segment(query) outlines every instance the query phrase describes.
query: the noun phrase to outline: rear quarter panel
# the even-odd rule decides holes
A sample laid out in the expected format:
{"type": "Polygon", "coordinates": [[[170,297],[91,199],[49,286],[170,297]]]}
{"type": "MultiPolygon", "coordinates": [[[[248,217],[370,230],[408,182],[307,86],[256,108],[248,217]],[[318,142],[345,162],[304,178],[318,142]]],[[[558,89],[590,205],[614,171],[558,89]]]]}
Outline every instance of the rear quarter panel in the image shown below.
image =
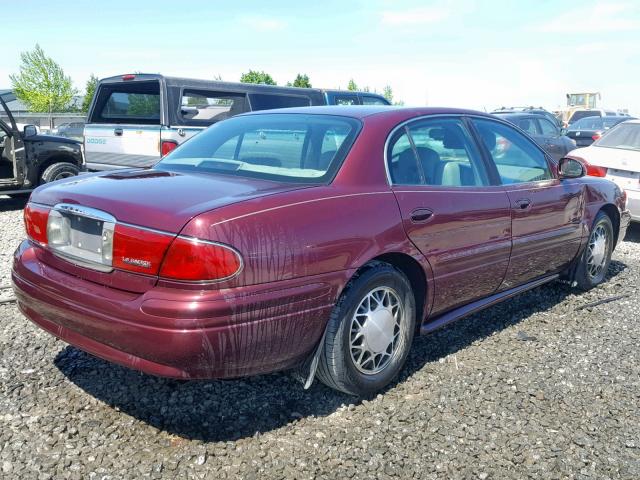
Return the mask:
{"type": "MultiPolygon", "coordinates": [[[[614,182],[608,180],[595,177],[583,177],[585,192],[585,211],[583,219],[583,225],[586,233],[590,231],[596,216],[601,209],[607,205],[614,206],[618,215],[617,222],[619,222],[621,213],[625,210],[624,194],[614,182]]],[[[614,233],[618,238],[618,244],[624,235],[624,231],[617,231],[614,221],[614,233]]],[[[583,237],[583,245],[587,242],[588,234],[583,237]]]]}
{"type": "Polygon", "coordinates": [[[394,195],[387,187],[375,190],[349,189],[327,186],[305,189],[248,201],[200,215],[194,219],[183,229],[182,234],[229,244],[241,252],[245,265],[240,275],[229,281],[231,285],[252,285],[359,268],[372,258],[387,252],[401,252],[420,258],[419,253],[408,240],[402,227],[394,195]]]}

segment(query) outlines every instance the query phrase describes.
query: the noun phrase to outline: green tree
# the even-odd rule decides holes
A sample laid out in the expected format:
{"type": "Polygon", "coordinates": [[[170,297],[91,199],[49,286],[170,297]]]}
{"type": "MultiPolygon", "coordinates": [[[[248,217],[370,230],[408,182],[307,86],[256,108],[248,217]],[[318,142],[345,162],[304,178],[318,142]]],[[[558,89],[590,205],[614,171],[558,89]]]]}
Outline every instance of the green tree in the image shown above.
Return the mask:
{"type": "Polygon", "coordinates": [[[78,92],[73,86],[71,78],[65,75],[61,66],[45,54],[41,47],[36,43],[35,50],[20,53],[21,61],[19,74],[10,75],[13,90],[18,98],[26,104],[31,112],[49,112],[49,124],[51,125],[51,112],[63,112],[70,109],[73,97],[78,92]]]}
{"type": "Polygon", "coordinates": [[[393,93],[392,89],[390,85],[386,85],[383,90],[383,95],[385,99],[386,99],[391,103],[393,103],[393,93]]]}
{"type": "Polygon", "coordinates": [[[85,94],[83,98],[81,110],[84,114],[88,113],[91,103],[97,87],[99,80],[94,74],[91,74],[89,79],[87,81],[85,89],[85,94]]]}
{"type": "Polygon", "coordinates": [[[350,79],[348,84],[347,89],[350,91],[357,91],[358,89],[357,85],[353,79],[350,79]]]}
{"type": "Polygon", "coordinates": [[[304,74],[298,74],[293,82],[294,83],[288,82],[287,86],[290,86],[302,88],[312,88],[308,75],[304,74]]]}
{"type": "Polygon", "coordinates": [[[263,71],[258,71],[250,70],[247,72],[242,74],[240,80],[243,84],[244,83],[264,84],[269,85],[276,85],[276,83],[271,76],[267,73],[263,71]]]}

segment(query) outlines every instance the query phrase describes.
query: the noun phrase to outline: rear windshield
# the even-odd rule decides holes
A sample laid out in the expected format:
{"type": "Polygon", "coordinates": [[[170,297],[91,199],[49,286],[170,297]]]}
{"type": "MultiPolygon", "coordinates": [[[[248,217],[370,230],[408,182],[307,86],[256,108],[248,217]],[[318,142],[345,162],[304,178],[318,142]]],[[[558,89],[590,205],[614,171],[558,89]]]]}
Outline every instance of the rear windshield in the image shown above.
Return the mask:
{"type": "Polygon", "coordinates": [[[575,111],[570,120],[570,124],[572,124],[581,119],[586,117],[595,116],[601,116],[599,112],[589,111],[590,110],[587,110],[583,111],[575,111]]]}
{"type": "Polygon", "coordinates": [[[98,90],[96,101],[90,120],[91,123],[116,123],[160,125],[160,85],[158,81],[140,82],[101,84],[98,90]]]}
{"type": "Polygon", "coordinates": [[[357,120],[339,116],[296,114],[265,114],[236,117],[216,124],[186,142],[161,160],[154,168],[171,171],[192,171],[206,173],[216,173],[302,183],[326,183],[333,178],[357,135],[360,125],[357,120]]]}
{"type": "Polygon", "coordinates": [[[594,130],[603,129],[603,122],[602,117],[596,116],[588,116],[590,117],[585,117],[571,124],[571,130],[581,130],[579,129],[588,130],[586,129],[594,130]]]}
{"type": "Polygon", "coordinates": [[[610,130],[600,139],[594,143],[595,146],[625,149],[630,150],[640,150],[640,124],[628,123],[620,124],[610,130]]]}

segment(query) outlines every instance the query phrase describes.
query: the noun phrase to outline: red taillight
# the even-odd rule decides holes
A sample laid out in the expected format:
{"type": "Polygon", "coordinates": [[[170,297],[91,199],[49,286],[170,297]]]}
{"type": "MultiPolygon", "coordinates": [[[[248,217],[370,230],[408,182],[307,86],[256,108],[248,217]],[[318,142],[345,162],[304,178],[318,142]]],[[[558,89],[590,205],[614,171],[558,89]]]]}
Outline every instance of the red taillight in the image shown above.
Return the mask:
{"type": "Polygon", "coordinates": [[[588,176],[601,177],[606,177],[607,173],[607,168],[605,167],[598,166],[587,164],[586,165],[586,173],[588,176]]]}
{"type": "Polygon", "coordinates": [[[32,240],[43,245],[47,245],[47,225],[50,208],[40,206],[29,203],[24,210],[24,221],[27,235],[32,240]]]}
{"type": "Polygon", "coordinates": [[[127,75],[123,75],[122,78],[123,81],[130,81],[135,79],[135,75],[131,74],[125,74],[127,75]]]}
{"type": "Polygon", "coordinates": [[[160,269],[160,277],[177,280],[188,281],[212,281],[226,279],[238,273],[242,267],[242,261],[238,253],[231,248],[220,244],[184,237],[177,237],[170,246],[160,269]]]}
{"type": "Polygon", "coordinates": [[[175,235],[161,233],[126,225],[116,224],[114,231],[113,242],[112,267],[119,269],[152,275],[157,275],[164,256],[166,251],[175,235]]]}
{"type": "Polygon", "coordinates": [[[173,141],[165,140],[161,142],[161,155],[164,156],[166,155],[173,150],[178,146],[177,142],[173,141]]]}
{"type": "Polygon", "coordinates": [[[603,136],[599,133],[597,133],[593,135],[592,138],[594,141],[598,140],[603,136]]]}

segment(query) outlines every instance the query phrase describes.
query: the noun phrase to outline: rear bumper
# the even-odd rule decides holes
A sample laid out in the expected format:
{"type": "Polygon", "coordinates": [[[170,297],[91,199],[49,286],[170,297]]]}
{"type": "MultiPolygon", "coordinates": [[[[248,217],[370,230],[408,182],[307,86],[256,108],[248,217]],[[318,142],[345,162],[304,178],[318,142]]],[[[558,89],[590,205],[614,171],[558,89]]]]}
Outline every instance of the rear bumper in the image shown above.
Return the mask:
{"type": "Polygon", "coordinates": [[[143,294],[125,292],[80,279],[49,266],[38,259],[33,245],[26,241],[15,252],[12,279],[19,309],[34,323],[62,340],[101,358],[154,375],[178,378],[229,378],[270,372],[295,366],[311,352],[321,337],[338,293],[348,278],[348,272],[338,272],[316,277],[309,277],[263,285],[215,291],[181,290],[156,287],[143,294]]]}
{"type": "Polygon", "coordinates": [[[640,191],[630,190],[626,190],[627,198],[627,208],[630,214],[631,220],[635,222],[640,222],[640,191]]]}

